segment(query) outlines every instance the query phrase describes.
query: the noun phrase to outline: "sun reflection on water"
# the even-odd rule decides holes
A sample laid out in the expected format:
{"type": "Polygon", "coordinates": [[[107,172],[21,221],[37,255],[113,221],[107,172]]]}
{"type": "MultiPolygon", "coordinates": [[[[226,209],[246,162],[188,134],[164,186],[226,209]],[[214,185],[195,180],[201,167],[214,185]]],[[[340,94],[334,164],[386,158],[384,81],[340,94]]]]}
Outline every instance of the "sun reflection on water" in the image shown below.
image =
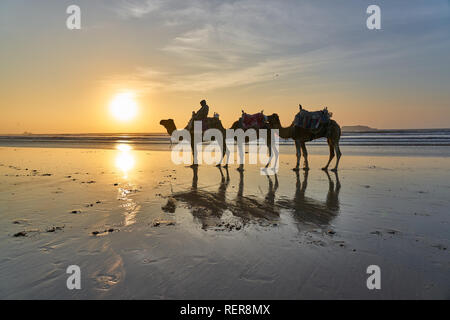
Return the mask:
{"type": "Polygon", "coordinates": [[[115,159],[115,163],[116,167],[122,171],[124,175],[124,179],[128,179],[128,172],[134,168],[135,164],[135,160],[134,155],[131,153],[132,147],[126,144],[120,144],[116,146],[116,150],[120,151],[117,155],[115,159]]]}
{"type": "MultiPolygon", "coordinates": [[[[131,182],[127,182],[122,186],[118,190],[118,199],[122,201],[121,207],[124,209],[124,225],[127,226],[136,223],[136,214],[140,211],[140,206],[130,195],[134,194],[138,190],[131,182]]],[[[135,167],[135,156],[132,151],[132,147],[127,144],[118,144],[116,147],[118,153],[115,159],[115,164],[117,168],[123,172],[123,178],[128,180],[128,175],[129,171],[135,167]]]]}

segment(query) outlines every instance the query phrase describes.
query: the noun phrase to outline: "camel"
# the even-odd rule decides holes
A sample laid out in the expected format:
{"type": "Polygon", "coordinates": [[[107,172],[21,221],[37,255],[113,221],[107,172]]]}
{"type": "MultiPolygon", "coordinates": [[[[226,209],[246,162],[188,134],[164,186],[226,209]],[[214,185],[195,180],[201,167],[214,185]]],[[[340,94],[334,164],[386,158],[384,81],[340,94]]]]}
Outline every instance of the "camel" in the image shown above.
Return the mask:
{"type": "MultiPolygon", "coordinates": [[[[223,147],[222,152],[223,150],[221,161],[217,166],[220,167],[224,157],[229,154],[228,150],[226,147],[226,130],[223,126],[221,122],[218,118],[212,117],[214,118],[207,118],[206,121],[209,129],[216,129],[220,131],[222,135],[223,139],[223,147]]],[[[189,129],[193,159],[193,163],[190,167],[198,166],[196,159],[197,159],[197,147],[194,141],[194,128],[189,129]]],[[[164,120],[161,120],[160,123],[166,130],[169,135],[172,135],[173,132],[177,130],[177,128],[173,119],[168,119],[164,120]]],[[[224,167],[227,168],[228,166],[228,160],[224,167]]],[[[188,126],[186,126],[185,129],[188,130],[188,126]]]]}
{"type": "MultiPolygon", "coordinates": [[[[267,146],[269,154],[269,159],[265,167],[267,169],[273,157],[273,151],[271,143],[271,129],[272,128],[269,127],[265,128],[267,131],[267,136],[265,140],[265,142],[267,146]]],[[[248,131],[250,129],[254,129],[256,132],[256,139],[259,139],[259,132],[258,128],[244,128],[242,124],[242,121],[239,120],[235,121],[230,129],[234,130],[238,130],[240,129],[244,131],[244,133],[248,131]]],[[[242,160],[244,156],[243,153],[243,149],[241,145],[238,145],[239,155],[242,160]]],[[[242,172],[244,171],[244,167],[243,163],[241,163],[237,170],[242,172]]],[[[248,135],[246,138],[246,142],[250,142],[250,138],[248,135]]],[[[242,115],[244,115],[244,110],[242,110],[242,115]]],[[[276,114],[271,115],[275,117],[276,114]]],[[[263,111],[261,111],[261,114],[263,114],[263,111]]]]}
{"type": "MultiPolygon", "coordinates": [[[[226,130],[223,126],[221,122],[218,118],[207,118],[208,129],[218,129],[222,133],[223,139],[223,150],[221,162],[216,166],[220,166],[223,160],[227,155],[227,160],[223,168],[228,168],[228,163],[229,151],[226,145],[226,130]]],[[[177,128],[175,124],[173,119],[160,120],[160,125],[164,126],[168,134],[171,135],[177,128]]],[[[271,142],[271,130],[269,127],[267,130],[267,138],[265,141],[267,145],[269,154],[269,158],[268,162],[265,167],[266,168],[268,167],[273,157],[271,142]]],[[[191,144],[193,156],[193,162],[192,166],[197,166],[196,161],[197,153],[197,149],[193,139],[194,131],[192,128],[189,130],[191,138],[191,144]]],[[[248,128],[244,129],[240,120],[236,120],[230,129],[235,130],[241,129],[245,132],[253,128],[248,128]]],[[[244,154],[243,150],[242,145],[238,145],[240,159],[244,159],[244,154]]],[[[242,162],[237,169],[239,171],[244,171],[244,165],[242,162]]],[[[260,138],[259,137],[259,131],[255,128],[256,134],[256,139],[260,138]]],[[[250,141],[248,136],[247,136],[246,142],[250,141]]],[[[187,125],[185,129],[189,129],[187,125]]]]}
{"type": "Polygon", "coordinates": [[[311,141],[323,137],[327,138],[330,151],[328,163],[321,169],[326,171],[335,155],[336,151],[336,166],[331,171],[337,172],[339,163],[342,154],[340,150],[339,144],[341,133],[340,127],[336,121],[332,120],[326,123],[322,124],[316,129],[307,129],[295,126],[294,123],[287,127],[282,127],[278,114],[274,114],[268,117],[269,127],[272,129],[279,129],[279,136],[284,139],[293,139],[295,142],[297,159],[296,166],[293,170],[298,171],[302,152],[303,150],[304,162],[304,170],[309,170],[309,166],[307,156],[307,152],[305,142],[311,141]]]}

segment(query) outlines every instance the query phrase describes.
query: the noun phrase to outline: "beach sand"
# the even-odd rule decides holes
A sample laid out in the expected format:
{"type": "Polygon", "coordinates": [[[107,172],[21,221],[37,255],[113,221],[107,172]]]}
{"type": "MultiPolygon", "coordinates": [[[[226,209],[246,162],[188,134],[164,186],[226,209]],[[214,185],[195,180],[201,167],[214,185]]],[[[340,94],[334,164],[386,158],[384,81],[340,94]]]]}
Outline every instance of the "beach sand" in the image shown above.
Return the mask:
{"type": "Polygon", "coordinates": [[[450,206],[450,157],[415,152],[419,149],[404,147],[402,156],[381,151],[370,155],[370,148],[344,147],[339,176],[319,170],[328,160],[326,147],[310,148],[310,169],[307,174],[301,170],[298,176],[291,169],[295,164],[294,147],[282,146],[278,177],[260,175],[259,165],[247,165],[243,175],[231,164],[228,179],[226,170],[206,165],[199,166],[198,171],[171,162],[169,146],[154,150],[0,147],[0,299],[43,299],[138,299],[406,299],[450,298],[449,212],[450,206]],[[81,269],[81,290],[67,290],[68,265],[78,265],[81,269]],[[368,265],[378,265],[381,269],[381,290],[367,290],[368,265]]]}

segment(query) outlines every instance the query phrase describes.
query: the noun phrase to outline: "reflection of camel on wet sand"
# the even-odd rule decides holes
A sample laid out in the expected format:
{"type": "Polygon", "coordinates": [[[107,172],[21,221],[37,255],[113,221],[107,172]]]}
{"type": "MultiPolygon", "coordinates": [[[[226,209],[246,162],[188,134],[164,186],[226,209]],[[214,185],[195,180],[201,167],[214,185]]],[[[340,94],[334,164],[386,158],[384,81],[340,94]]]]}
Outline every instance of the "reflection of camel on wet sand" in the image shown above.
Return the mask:
{"type": "Polygon", "coordinates": [[[292,211],[294,219],[301,225],[311,225],[320,227],[329,225],[331,222],[339,212],[340,208],[339,199],[339,194],[341,186],[337,172],[335,171],[336,187],[328,172],[325,172],[328,178],[329,186],[327,196],[325,201],[321,201],[305,196],[308,180],[308,171],[305,170],[303,182],[300,182],[299,172],[296,172],[296,189],[294,198],[292,200],[284,198],[277,201],[277,205],[281,207],[292,211]]]}
{"type": "Polygon", "coordinates": [[[189,208],[192,215],[202,224],[202,228],[206,229],[210,227],[224,227],[229,230],[236,229],[238,230],[250,222],[256,222],[260,224],[267,225],[274,220],[278,220],[279,215],[277,207],[275,204],[275,192],[278,187],[278,181],[275,176],[275,186],[268,175],[269,185],[269,190],[264,200],[258,199],[254,197],[244,196],[243,192],[244,182],[244,174],[240,171],[240,180],[238,192],[235,200],[227,200],[227,191],[230,181],[228,170],[226,168],[226,178],[221,168],[219,168],[221,175],[221,181],[216,192],[204,190],[198,188],[198,168],[193,166],[193,178],[191,190],[184,192],[178,192],[173,194],[165,207],[175,200],[185,204],[189,208]],[[228,210],[233,216],[228,218],[224,222],[223,215],[228,210]]]}
{"type": "Polygon", "coordinates": [[[218,225],[225,210],[229,208],[226,199],[226,191],[229,185],[230,180],[228,170],[226,168],[226,178],[219,166],[219,170],[221,175],[221,181],[218,190],[215,192],[198,189],[198,166],[193,166],[193,175],[192,186],[190,190],[186,192],[179,192],[172,195],[172,198],[186,204],[195,218],[202,223],[202,228],[205,229],[209,227],[218,225]]]}
{"type": "Polygon", "coordinates": [[[240,217],[244,221],[257,220],[261,223],[266,224],[268,221],[279,220],[279,210],[275,203],[275,194],[279,185],[277,175],[274,175],[275,181],[275,186],[269,175],[266,176],[269,183],[268,191],[263,202],[255,197],[244,196],[244,174],[241,170],[240,175],[239,188],[234,204],[230,209],[233,213],[233,215],[240,217]]]}
{"type": "Polygon", "coordinates": [[[294,199],[289,199],[283,196],[276,201],[276,193],[279,186],[277,174],[274,178],[274,182],[267,174],[268,184],[268,191],[264,198],[253,196],[244,196],[244,172],[239,172],[239,185],[236,197],[232,200],[227,200],[227,191],[230,181],[228,170],[226,170],[226,178],[220,167],[221,181],[217,191],[209,191],[198,188],[198,168],[194,166],[192,185],[189,191],[173,193],[166,206],[175,200],[187,206],[195,219],[201,223],[203,229],[224,227],[229,230],[236,229],[238,230],[250,223],[255,223],[265,226],[270,226],[279,220],[281,209],[289,211],[300,226],[326,227],[340,211],[339,194],[341,186],[337,173],[335,173],[336,185],[332,179],[327,171],[326,173],[329,185],[326,201],[321,201],[305,196],[308,180],[308,171],[305,172],[303,182],[300,182],[300,174],[296,172],[297,178],[294,199]],[[227,216],[223,215],[228,211],[231,215],[227,216]]]}

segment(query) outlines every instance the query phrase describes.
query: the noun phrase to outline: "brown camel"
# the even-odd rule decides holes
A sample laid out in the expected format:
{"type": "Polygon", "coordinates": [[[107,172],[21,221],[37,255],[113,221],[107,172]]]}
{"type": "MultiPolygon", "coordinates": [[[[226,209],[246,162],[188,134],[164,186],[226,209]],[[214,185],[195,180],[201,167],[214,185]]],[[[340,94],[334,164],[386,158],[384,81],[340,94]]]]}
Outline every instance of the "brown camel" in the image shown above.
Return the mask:
{"type": "Polygon", "coordinates": [[[337,172],[339,161],[342,154],[340,150],[339,144],[341,133],[340,127],[335,120],[331,120],[321,125],[316,129],[307,129],[295,126],[294,123],[287,127],[282,127],[279,117],[276,113],[268,117],[269,126],[273,129],[278,129],[280,137],[284,139],[292,139],[295,141],[297,161],[296,166],[293,170],[298,172],[302,150],[305,162],[304,170],[309,170],[309,166],[307,156],[307,152],[305,142],[311,141],[316,139],[326,137],[329,146],[330,152],[329,160],[325,167],[321,168],[328,171],[328,167],[336,153],[336,166],[331,170],[337,172]]]}
{"type": "MultiPolygon", "coordinates": [[[[228,167],[228,163],[229,151],[226,145],[226,130],[223,126],[220,120],[216,118],[207,118],[207,125],[209,129],[218,129],[222,133],[223,139],[223,150],[221,163],[227,154],[227,160],[224,167],[228,167]]],[[[232,130],[236,130],[241,129],[246,133],[250,129],[255,129],[256,133],[256,137],[252,137],[249,135],[246,136],[246,142],[248,142],[251,138],[255,139],[259,139],[259,131],[254,128],[248,128],[244,129],[242,125],[240,120],[234,122],[231,128],[232,130]]],[[[166,120],[161,120],[159,124],[165,127],[170,136],[177,128],[175,124],[173,119],[168,119],[166,120]]],[[[269,160],[266,165],[266,169],[268,167],[272,159],[273,155],[271,143],[271,129],[267,127],[267,138],[265,141],[267,145],[269,153],[269,160]]],[[[196,166],[197,149],[193,138],[194,132],[193,128],[189,129],[191,140],[191,144],[194,162],[192,166],[196,166]]],[[[238,147],[240,159],[244,159],[244,152],[241,144],[245,141],[239,142],[238,140],[238,147]]],[[[243,171],[245,166],[241,163],[237,170],[239,171],[243,171]]],[[[188,130],[188,126],[186,126],[185,130],[188,130]]],[[[217,166],[221,166],[220,162],[217,166]]]]}
{"type": "MultiPolygon", "coordinates": [[[[252,137],[249,135],[246,136],[246,141],[244,142],[250,142],[251,138],[255,139],[259,139],[259,135],[260,133],[258,129],[261,129],[259,128],[244,128],[242,124],[242,121],[238,120],[233,123],[233,124],[231,128],[233,130],[237,130],[241,129],[242,130],[246,133],[251,129],[255,130],[256,132],[256,136],[252,137]]],[[[271,140],[271,129],[268,125],[267,120],[266,122],[266,128],[261,128],[262,129],[266,129],[267,131],[267,136],[265,140],[269,154],[269,158],[268,162],[265,167],[267,169],[273,157],[274,152],[272,151],[277,151],[272,149],[271,140]]],[[[243,150],[242,145],[238,145],[238,149],[240,156],[241,159],[243,159],[243,150]]],[[[241,163],[237,170],[242,172],[243,170],[244,172],[244,167],[243,163],[241,163]]],[[[244,116],[244,112],[242,109],[242,113],[244,116]]],[[[275,117],[276,114],[271,115],[275,117]]],[[[263,111],[261,111],[261,114],[263,114],[263,111]]]]}
{"type": "MultiPolygon", "coordinates": [[[[221,122],[218,118],[212,117],[214,118],[207,118],[206,123],[209,129],[216,129],[220,131],[222,135],[223,139],[222,144],[223,148],[222,149],[222,155],[221,162],[216,166],[220,166],[223,159],[228,152],[226,145],[226,131],[221,122]]],[[[197,146],[194,142],[194,128],[188,129],[187,125],[185,129],[189,131],[190,135],[191,145],[193,157],[193,163],[191,167],[198,166],[197,161],[197,146]]],[[[165,120],[161,120],[160,125],[164,126],[168,134],[172,135],[173,132],[177,130],[176,126],[173,119],[169,119],[165,120]]],[[[224,167],[228,167],[228,162],[227,162],[224,167]]]]}

